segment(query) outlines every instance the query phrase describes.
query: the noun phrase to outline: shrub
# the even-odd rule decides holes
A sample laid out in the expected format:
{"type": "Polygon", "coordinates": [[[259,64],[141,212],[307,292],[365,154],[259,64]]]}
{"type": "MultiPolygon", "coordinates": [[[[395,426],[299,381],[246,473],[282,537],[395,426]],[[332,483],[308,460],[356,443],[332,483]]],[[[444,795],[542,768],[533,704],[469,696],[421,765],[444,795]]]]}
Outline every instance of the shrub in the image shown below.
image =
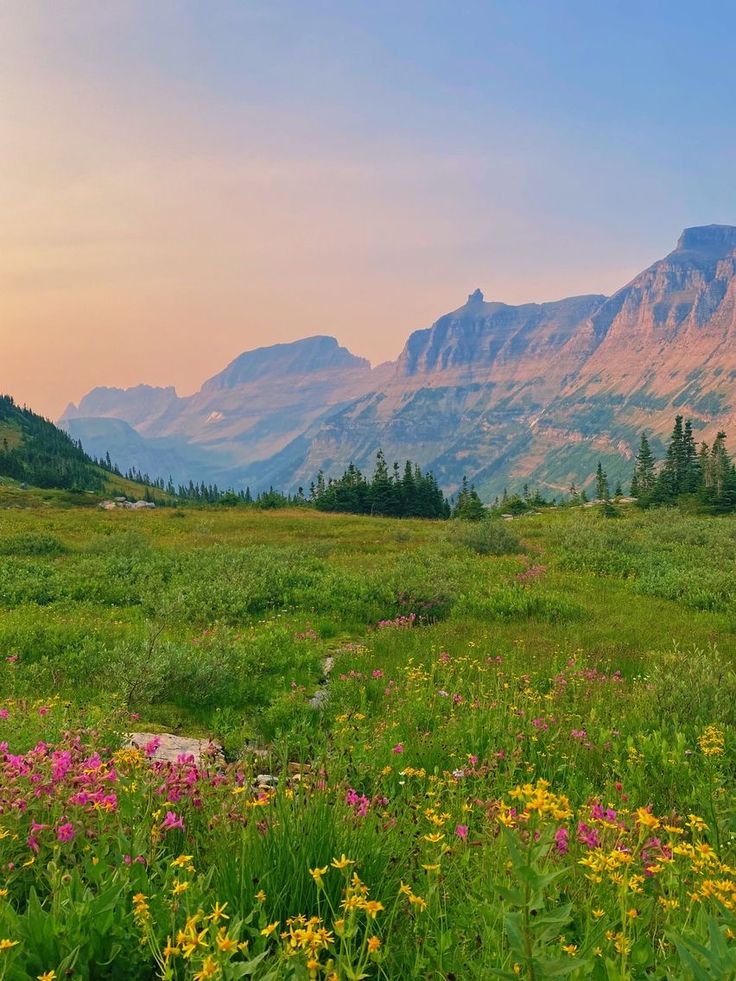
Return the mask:
{"type": "Polygon", "coordinates": [[[522,550],[519,539],[508,527],[506,523],[499,519],[486,519],[477,523],[456,522],[450,532],[451,540],[469,549],[479,555],[494,555],[498,556],[518,553],[522,550]]]}

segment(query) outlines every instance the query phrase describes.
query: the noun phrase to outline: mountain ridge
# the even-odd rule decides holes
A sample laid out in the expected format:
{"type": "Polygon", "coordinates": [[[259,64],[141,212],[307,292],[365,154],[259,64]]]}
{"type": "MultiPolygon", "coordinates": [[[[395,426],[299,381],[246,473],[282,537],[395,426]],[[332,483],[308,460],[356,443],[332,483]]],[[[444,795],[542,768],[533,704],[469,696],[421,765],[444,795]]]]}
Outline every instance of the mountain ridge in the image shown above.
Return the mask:
{"type": "Polygon", "coordinates": [[[733,382],[736,377],[736,226],[710,225],[685,228],[672,251],[645,269],[612,295],[588,294],[547,302],[514,305],[487,300],[477,288],[462,305],[409,336],[397,360],[373,368],[327,334],[243,352],[192,396],[180,399],[173,388],[95,389],[63,416],[63,425],[97,452],[105,438],[98,419],[122,417],[144,439],[164,439],[188,461],[195,450],[200,465],[240,488],[247,481],[255,488],[277,480],[285,489],[307,484],[319,469],[335,474],[351,462],[366,468],[380,445],[391,459],[409,457],[434,470],[443,488],[453,491],[465,472],[489,496],[529,478],[549,488],[589,481],[601,454],[613,477],[627,476],[638,430],[650,428],[656,445],[677,410],[693,416],[695,430],[706,436],[733,420],[733,382]],[[89,434],[93,417],[98,436],[89,434]],[[83,416],[92,407],[97,416],[83,416]]]}

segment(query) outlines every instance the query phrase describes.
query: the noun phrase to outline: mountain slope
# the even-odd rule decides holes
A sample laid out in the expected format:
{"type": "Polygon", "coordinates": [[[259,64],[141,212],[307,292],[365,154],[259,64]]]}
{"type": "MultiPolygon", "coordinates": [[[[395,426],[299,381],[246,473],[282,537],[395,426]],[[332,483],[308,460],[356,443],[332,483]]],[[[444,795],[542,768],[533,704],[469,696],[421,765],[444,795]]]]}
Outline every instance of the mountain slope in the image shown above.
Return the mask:
{"type": "Polygon", "coordinates": [[[94,424],[79,414],[124,418],[145,441],[166,439],[167,452],[186,461],[196,450],[199,466],[236,486],[277,484],[287,488],[307,484],[319,468],[335,474],[352,461],[366,468],[380,445],[390,459],[408,457],[433,470],[445,489],[453,490],[466,472],[488,496],[530,480],[558,491],[591,479],[598,458],[603,459],[613,479],[628,477],[639,430],[649,428],[655,441],[669,430],[676,411],[693,417],[695,427],[708,439],[720,428],[733,429],[736,368],[736,228],[722,224],[685,229],[673,252],[650,266],[610,298],[593,294],[540,304],[511,305],[487,301],[477,289],[461,307],[411,335],[397,361],[374,369],[326,336],[246,352],[189,398],[179,399],[172,389],[118,391],[96,390],[65,414],[65,423],[88,445],[84,430],[94,424]]]}

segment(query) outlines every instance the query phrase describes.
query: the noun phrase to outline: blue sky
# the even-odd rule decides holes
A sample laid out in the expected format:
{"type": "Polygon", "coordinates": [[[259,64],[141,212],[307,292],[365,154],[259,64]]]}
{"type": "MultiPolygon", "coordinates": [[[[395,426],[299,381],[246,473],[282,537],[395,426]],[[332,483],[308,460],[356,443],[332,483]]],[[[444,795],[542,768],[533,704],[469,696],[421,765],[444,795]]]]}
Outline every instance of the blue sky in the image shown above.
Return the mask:
{"type": "Polygon", "coordinates": [[[374,361],[396,356],[410,330],[426,326],[478,285],[492,298],[515,302],[613,290],[673,246],[682,226],[736,220],[735,5],[678,3],[282,2],[278,0],[117,2],[27,1],[0,7],[0,83],[6,96],[0,200],[7,218],[0,230],[0,339],[6,352],[0,385],[54,413],[94,384],[173,383],[186,393],[246,347],[327,332],[374,361]],[[121,354],[112,341],[125,330],[134,352],[121,354]]]}

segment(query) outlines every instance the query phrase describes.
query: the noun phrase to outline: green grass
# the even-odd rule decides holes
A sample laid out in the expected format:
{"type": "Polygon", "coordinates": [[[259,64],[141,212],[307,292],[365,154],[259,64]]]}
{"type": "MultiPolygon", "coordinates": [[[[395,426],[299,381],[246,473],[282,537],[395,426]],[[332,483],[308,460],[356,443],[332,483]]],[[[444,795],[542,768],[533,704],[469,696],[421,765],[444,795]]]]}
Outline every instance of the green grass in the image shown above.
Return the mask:
{"type": "Polygon", "coordinates": [[[170,509],[139,513],[61,506],[36,494],[27,506],[0,508],[0,683],[5,697],[0,740],[25,759],[22,767],[6,756],[6,796],[26,803],[0,813],[1,935],[19,942],[0,956],[0,977],[31,979],[51,969],[85,976],[202,978],[210,956],[215,977],[309,978],[308,949],[286,926],[287,918],[316,916],[335,939],[314,947],[313,977],[423,978],[556,977],[615,979],[730,977],[736,967],[729,881],[734,877],[736,737],[736,520],[624,508],[615,520],[594,509],[558,509],[481,529],[443,522],[336,516],[308,510],[170,509]],[[153,771],[140,757],[110,757],[122,731],[136,728],[216,737],[233,763],[220,777],[153,771]],[[91,752],[117,772],[115,808],[101,811],[77,801],[79,786],[89,782],[91,752]],[[328,654],[335,658],[326,708],[316,712],[308,703],[328,654]],[[280,775],[279,791],[253,798],[249,781],[264,766],[280,775]],[[49,776],[47,750],[33,750],[39,741],[69,755],[70,775],[49,776]],[[222,927],[247,948],[222,951],[217,931],[222,927]],[[37,857],[28,863],[30,820],[40,825],[37,857]],[[161,831],[167,810],[182,817],[186,830],[161,831]],[[381,906],[374,920],[352,870],[381,906]],[[227,902],[228,921],[205,920],[215,902],[227,902]],[[169,935],[177,951],[165,964],[160,953],[169,935]],[[268,761],[247,755],[254,742],[267,749],[268,761]],[[191,855],[192,870],[171,865],[179,854],[191,855]],[[330,864],[343,853],[355,863],[343,871],[330,864]],[[596,817],[598,806],[615,810],[615,820],[596,817]],[[308,871],[328,866],[321,886],[308,871]],[[302,782],[288,775],[303,762],[302,782]],[[71,824],[74,838],[57,838],[71,824]]]}

